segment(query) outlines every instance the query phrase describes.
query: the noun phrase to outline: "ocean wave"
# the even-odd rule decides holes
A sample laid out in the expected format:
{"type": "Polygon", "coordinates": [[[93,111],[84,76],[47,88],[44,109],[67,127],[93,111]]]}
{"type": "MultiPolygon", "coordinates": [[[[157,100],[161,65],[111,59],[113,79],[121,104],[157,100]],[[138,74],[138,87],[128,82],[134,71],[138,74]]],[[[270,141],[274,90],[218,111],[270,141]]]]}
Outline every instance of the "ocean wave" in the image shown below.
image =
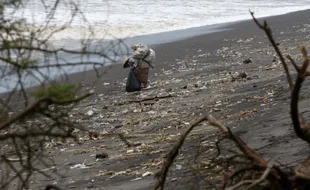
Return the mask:
{"type": "MultiPolygon", "coordinates": [[[[68,25],[74,10],[75,5],[61,3],[50,21],[50,25],[54,28],[63,26],[67,24],[68,28],[57,33],[53,37],[54,40],[68,39],[80,39],[86,36],[96,39],[103,38],[107,39],[124,38],[190,28],[195,27],[224,23],[243,20],[251,18],[249,10],[254,11],[257,17],[273,16],[306,9],[310,9],[310,0],[305,0],[296,2],[281,0],[275,0],[271,1],[263,0],[217,0],[213,1],[195,0],[191,1],[183,0],[169,1],[171,0],[161,0],[153,1],[151,5],[148,1],[134,0],[129,1],[125,0],[114,1],[102,0],[86,0],[82,1],[75,1],[80,8],[79,12],[72,21],[68,25]],[[88,26],[92,26],[92,31],[91,33],[88,26]]],[[[28,0],[24,7],[21,11],[14,13],[16,18],[25,18],[30,25],[44,25],[49,18],[49,12],[55,0],[46,0],[47,4],[43,7],[40,0],[28,0]]]]}

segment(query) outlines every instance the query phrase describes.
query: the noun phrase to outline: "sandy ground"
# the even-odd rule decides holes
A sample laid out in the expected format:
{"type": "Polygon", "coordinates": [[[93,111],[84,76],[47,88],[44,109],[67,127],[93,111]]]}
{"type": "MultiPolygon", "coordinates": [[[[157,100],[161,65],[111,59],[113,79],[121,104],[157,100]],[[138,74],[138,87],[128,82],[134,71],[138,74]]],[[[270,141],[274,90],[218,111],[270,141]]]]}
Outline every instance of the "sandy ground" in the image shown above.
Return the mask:
{"type": "MultiPolygon", "coordinates": [[[[298,161],[303,160],[308,154],[308,146],[302,141],[298,139],[294,133],[289,115],[289,102],[290,95],[283,69],[273,49],[269,44],[263,32],[258,29],[251,20],[222,26],[229,30],[221,32],[199,36],[181,41],[157,45],[153,47],[157,53],[157,66],[155,70],[151,71],[150,88],[136,93],[124,93],[125,80],[128,71],[115,66],[107,74],[96,86],[96,94],[72,111],[72,116],[84,127],[99,134],[98,138],[90,139],[88,135],[80,136],[80,143],[72,142],[64,142],[50,148],[48,154],[55,159],[54,168],[44,169],[52,175],[52,179],[36,176],[32,181],[33,189],[39,189],[48,184],[54,184],[66,189],[91,189],[126,190],[151,189],[155,181],[154,175],[160,168],[165,156],[182,134],[194,120],[207,113],[212,114],[235,132],[252,147],[268,159],[274,159],[284,164],[293,165],[298,161]],[[124,134],[125,138],[136,145],[128,148],[116,135],[109,134],[124,134]],[[162,97],[168,95],[172,97],[135,103],[131,101],[152,97],[162,97]],[[232,76],[236,76],[244,72],[247,76],[239,80],[232,80],[232,76]],[[102,159],[96,159],[96,154],[107,153],[109,157],[102,159]],[[52,170],[57,170],[62,176],[52,174],[52,170]],[[251,63],[243,62],[251,56],[251,63]]],[[[216,129],[204,123],[195,128],[185,143],[176,162],[172,167],[167,178],[167,189],[185,189],[189,187],[197,189],[214,189],[213,185],[221,181],[221,173],[216,173],[216,169],[203,167],[208,155],[208,150],[213,147],[218,133],[216,129]]],[[[310,21],[308,16],[310,11],[303,11],[295,13],[273,17],[267,19],[273,30],[280,49],[286,54],[290,54],[293,58],[300,61],[301,57],[298,49],[298,45],[304,45],[309,49],[309,41],[310,21]]],[[[310,103],[308,94],[309,82],[305,82],[300,103],[301,110],[307,120],[310,115],[307,109],[310,103]]],[[[92,71],[73,75],[72,80],[84,80],[86,85],[95,78],[92,71]]],[[[230,142],[224,141],[222,147],[234,148],[230,142]]],[[[290,72],[295,73],[292,67],[290,72]]]]}

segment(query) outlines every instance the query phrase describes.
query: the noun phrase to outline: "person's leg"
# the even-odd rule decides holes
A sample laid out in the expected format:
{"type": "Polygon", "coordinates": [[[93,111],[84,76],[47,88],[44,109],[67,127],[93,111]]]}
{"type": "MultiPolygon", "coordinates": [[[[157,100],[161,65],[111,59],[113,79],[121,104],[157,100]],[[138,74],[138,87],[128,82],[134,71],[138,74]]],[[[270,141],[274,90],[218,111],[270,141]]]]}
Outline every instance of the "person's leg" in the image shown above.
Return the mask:
{"type": "Polygon", "coordinates": [[[139,68],[139,66],[136,70],[137,74],[137,77],[140,82],[141,82],[141,86],[142,88],[146,88],[148,84],[148,78],[149,68],[139,68]]]}

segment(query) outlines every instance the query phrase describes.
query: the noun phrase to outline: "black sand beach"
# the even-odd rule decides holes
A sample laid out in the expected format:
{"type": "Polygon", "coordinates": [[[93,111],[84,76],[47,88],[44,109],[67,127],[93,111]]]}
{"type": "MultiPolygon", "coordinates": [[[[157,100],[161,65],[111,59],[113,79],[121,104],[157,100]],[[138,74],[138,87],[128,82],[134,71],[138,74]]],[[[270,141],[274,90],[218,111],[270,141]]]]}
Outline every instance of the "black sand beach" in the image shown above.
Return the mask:
{"type": "MultiPolygon", "coordinates": [[[[232,42],[224,39],[254,38],[253,37],[259,38],[265,45],[269,45],[269,41],[264,35],[263,31],[259,30],[251,18],[250,12],[249,15],[249,20],[242,21],[211,26],[197,27],[198,28],[186,29],[181,31],[169,32],[161,34],[149,35],[134,38],[129,41],[138,43],[144,40],[150,41],[148,45],[156,51],[156,66],[152,73],[158,72],[162,69],[168,69],[172,67],[169,63],[177,61],[176,59],[181,60],[190,59],[197,54],[198,49],[199,50],[210,53],[222,48],[223,47],[230,47],[232,42]],[[167,43],[157,43],[157,41],[161,42],[162,41],[155,38],[162,36],[166,38],[174,35],[176,36],[181,35],[173,38],[177,39],[179,38],[184,40],[175,41],[167,43]]],[[[310,19],[307,14],[307,10],[281,15],[257,19],[260,21],[267,20],[273,31],[274,36],[278,39],[292,38],[296,35],[299,36],[299,33],[294,33],[293,29],[296,27],[297,23],[302,23],[306,24],[310,19]],[[293,31],[285,32],[282,31],[289,30],[290,26],[293,31]]],[[[105,74],[101,81],[113,82],[127,77],[128,70],[125,69],[121,69],[121,66],[116,64],[105,74]]],[[[91,71],[87,72],[79,73],[71,75],[73,80],[78,81],[94,81],[95,77],[95,71],[91,71]]],[[[208,56],[205,61],[210,62],[218,60],[218,57],[208,56]]],[[[97,85],[97,92],[101,92],[102,83],[97,85]]],[[[252,55],[245,55],[245,57],[250,56],[252,55]]]]}
{"type": "MultiPolygon", "coordinates": [[[[94,189],[125,190],[152,189],[155,180],[153,175],[160,169],[164,157],[193,120],[198,119],[202,114],[210,113],[220,120],[238,134],[243,140],[260,153],[267,159],[273,159],[285,164],[292,165],[308,156],[308,147],[304,142],[297,138],[294,133],[289,115],[289,102],[290,94],[283,69],[274,51],[263,32],[250,20],[220,25],[221,32],[205,34],[205,26],[194,30],[201,30],[201,35],[177,41],[166,43],[149,45],[157,52],[156,69],[151,71],[151,88],[137,93],[125,93],[124,85],[128,70],[122,69],[120,65],[114,65],[95,86],[96,94],[91,98],[72,111],[72,117],[76,117],[82,126],[99,134],[99,139],[91,140],[86,136],[80,138],[81,144],[67,143],[50,148],[49,154],[55,158],[57,171],[63,174],[63,177],[55,176],[51,179],[42,180],[41,176],[33,179],[34,189],[38,189],[45,184],[55,184],[65,189],[94,189]],[[135,147],[127,147],[119,138],[109,134],[121,133],[132,142],[141,143],[135,147]],[[139,103],[129,102],[141,98],[163,96],[169,95],[173,97],[139,103]],[[231,76],[236,73],[246,72],[247,77],[233,82],[231,76]],[[106,152],[110,157],[96,161],[95,156],[99,152],[106,152]],[[247,64],[242,62],[251,56],[252,62],[247,64]],[[85,167],[74,167],[83,163],[85,167]],[[87,114],[90,109],[93,114],[87,114]]],[[[204,167],[202,178],[197,177],[193,166],[205,159],[203,156],[195,157],[198,149],[205,151],[214,143],[217,130],[204,123],[196,128],[187,140],[176,162],[172,167],[167,180],[167,189],[213,189],[212,185],[204,181],[208,179],[215,183],[221,180],[221,175],[204,167]]],[[[302,60],[298,47],[302,45],[309,49],[310,29],[310,10],[265,18],[271,27],[276,40],[284,54],[289,54],[297,61],[302,60]]],[[[77,82],[83,81],[86,87],[96,78],[94,70],[86,72],[70,75],[70,80],[77,82]]],[[[301,101],[301,110],[307,120],[310,116],[308,109],[310,104],[308,92],[310,81],[304,85],[301,101]]],[[[222,146],[230,148],[229,142],[224,142],[222,146]]],[[[294,73],[292,66],[290,70],[294,73]]]]}

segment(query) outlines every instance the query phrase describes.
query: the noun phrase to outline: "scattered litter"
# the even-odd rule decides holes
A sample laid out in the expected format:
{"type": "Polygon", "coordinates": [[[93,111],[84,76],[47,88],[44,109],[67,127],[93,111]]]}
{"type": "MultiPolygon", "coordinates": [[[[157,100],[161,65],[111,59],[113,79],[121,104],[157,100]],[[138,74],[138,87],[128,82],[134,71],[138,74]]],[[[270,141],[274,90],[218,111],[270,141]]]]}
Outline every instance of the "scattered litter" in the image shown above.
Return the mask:
{"type": "Polygon", "coordinates": [[[273,66],[267,66],[263,69],[266,70],[271,70],[277,67],[276,65],[271,65],[273,66]]]}
{"type": "Polygon", "coordinates": [[[75,182],[73,179],[69,179],[68,182],[68,184],[71,184],[75,182]]]}
{"type": "Polygon", "coordinates": [[[251,57],[248,58],[243,61],[243,64],[247,64],[252,63],[251,57]]]}
{"type": "Polygon", "coordinates": [[[231,73],[231,77],[234,79],[240,79],[247,78],[247,73],[245,72],[236,72],[232,74],[231,73]]]}
{"type": "Polygon", "coordinates": [[[177,178],[173,178],[169,181],[172,182],[174,182],[178,180],[177,178]]]}
{"type": "Polygon", "coordinates": [[[99,159],[103,159],[108,157],[108,154],[104,152],[96,154],[96,157],[94,158],[99,159]]]}
{"type": "Polygon", "coordinates": [[[176,165],[176,170],[182,170],[182,165],[176,165]]]}
{"type": "Polygon", "coordinates": [[[146,172],[141,176],[144,177],[153,175],[153,172],[146,172]]]}
{"type": "Polygon", "coordinates": [[[70,167],[70,169],[85,169],[90,168],[86,166],[85,163],[86,159],[82,164],[77,164],[73,166],[70,167]]]}
{"type": "Polygon", "coordinates": [[[137,181],[143,179],[140,177],[136,178],[131,180],[132,181],[137,181]]]}
{"type": "Polygon", "coordinates": [[[154,115],[158,112],[154,111],[148,111],[150,112],[146,112],[151,115],[154,115]]]}
{"type": "Polygon", "coordinates": [[[98,133],[90,131],[89,134],[89,139],[92,140],[96,140],[98,137],[98,133]]]}
{"type": "Polygon", "coordinates": [[[134,153],[135,151],[135,149],[131,149],[126,151],[128,152],[126,153],[134,153]]]}
{"type": "Polygon", "coordinates": [[[126,171],[119,171],[121,172],[116,172],[110,177],[108,178],[111,179],[119,175],[125,174],[128,172],[126,171]]]}
{"type": "Polygon", "coordinates": [[[91,116],[95,113],[94,112],[93,110],[89,110],[89,112],[88,110],[86,114],[89,116],[91,116]]]}

